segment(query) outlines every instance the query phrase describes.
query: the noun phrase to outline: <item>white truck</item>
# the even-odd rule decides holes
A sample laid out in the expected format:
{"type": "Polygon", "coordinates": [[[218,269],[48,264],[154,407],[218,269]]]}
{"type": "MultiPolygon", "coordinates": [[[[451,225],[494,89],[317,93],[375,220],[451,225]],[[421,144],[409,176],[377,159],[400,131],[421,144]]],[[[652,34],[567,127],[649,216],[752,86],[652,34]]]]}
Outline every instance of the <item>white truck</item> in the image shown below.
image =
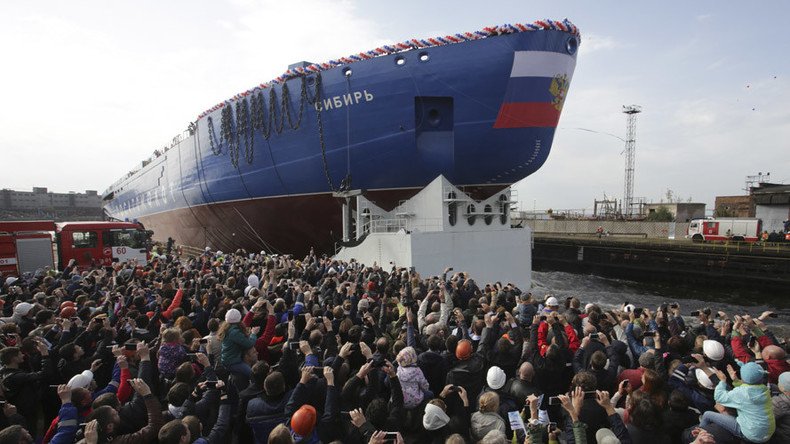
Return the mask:
{"type": "Polygon", "coordinates": [[[756,218],[711,218],[701,219],[692,219],[689,225],[686,236],[696,242],[711,241],[757,242],[760,239],[762,224],[761,220],[756,218]]]}

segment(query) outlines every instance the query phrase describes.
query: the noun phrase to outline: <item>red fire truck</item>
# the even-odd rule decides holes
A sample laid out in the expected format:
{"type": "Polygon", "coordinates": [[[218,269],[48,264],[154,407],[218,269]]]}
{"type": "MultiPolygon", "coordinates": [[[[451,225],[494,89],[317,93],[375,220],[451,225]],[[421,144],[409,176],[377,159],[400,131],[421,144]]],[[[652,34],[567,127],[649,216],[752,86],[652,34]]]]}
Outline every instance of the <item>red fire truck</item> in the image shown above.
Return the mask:
{"type": "Polygon", "coordinates": [[[145,230],[141,224],[130,222],[69,222],[57,223],[53,221],[15,221],[11,222],[0,222],[0,270],[4,276],[15,275],[55,266],[62,270],[73,258],[80,268],[95,266],[109,266],[116,262],[122,262],[136,259],[139,264],[146,264],[149,257],[151,232],[145,230]]]}
{"type": "Polygon", "coordinates": [[[754,218],[708,218],[704,219],[692,219],[689,225],[686,237],[691,239],[696,242],[711,241],[757,242],[760,238],[762,224],[760,219],[754,218]]]}

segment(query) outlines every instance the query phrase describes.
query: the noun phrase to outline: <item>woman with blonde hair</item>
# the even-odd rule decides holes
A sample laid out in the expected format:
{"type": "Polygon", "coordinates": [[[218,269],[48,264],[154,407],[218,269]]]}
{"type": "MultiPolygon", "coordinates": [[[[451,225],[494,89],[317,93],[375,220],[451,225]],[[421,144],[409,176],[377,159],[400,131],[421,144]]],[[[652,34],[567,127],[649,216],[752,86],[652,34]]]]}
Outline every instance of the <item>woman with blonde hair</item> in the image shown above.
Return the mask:
{"type": "Polygon", "coordinates": [[[473,414],[471,418],[471,430],[472,438],[476,441],[482,440],[490,431],[495,430],[501,431],[503,435],[506,433],[506,427],[503,418],[498,414],[499,408],[499,395],[495,392],[485,392],[480,397],[478,401],[478,411],[473,414]]]}

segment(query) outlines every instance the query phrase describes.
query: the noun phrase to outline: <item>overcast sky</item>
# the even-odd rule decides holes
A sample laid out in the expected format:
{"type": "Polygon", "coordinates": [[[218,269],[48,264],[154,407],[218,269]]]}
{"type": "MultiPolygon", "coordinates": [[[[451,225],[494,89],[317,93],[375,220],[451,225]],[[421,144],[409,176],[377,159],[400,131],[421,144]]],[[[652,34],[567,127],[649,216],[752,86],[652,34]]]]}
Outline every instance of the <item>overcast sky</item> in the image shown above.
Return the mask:
{"type": "Polygon", "coordinates": [[[644,108],[637,125],[635,196],[658,202],[670,188],[681,198],[712,204],[716,195],[741,195],[745,176],[770,171],[773,182],[790,182],[790,40],[786,37],[790,3],[782,1],[741,2],[687,1],[641,2],[599,1],[420,1],[220,0],[53,1],[4,1],[0,3],[0,34],[3,68],[0,74],[0,150],[4,164],[0,188],[30,190],[35,184],[57,192],[102,190],[179,133],[203,110],[243,90],[280,75],[290,63],[300,60],[322,61],[413,37],[429,37],[506,23],[568,18],[581,29],[582,38],[577,67],[549,159],[542,169],[517,185],[524,208],[591,209],[595,198],[622,197],[624,169],[623,141],[579,128],[625,137],[625,120],[621,105],[638,104],[644,108]]]}

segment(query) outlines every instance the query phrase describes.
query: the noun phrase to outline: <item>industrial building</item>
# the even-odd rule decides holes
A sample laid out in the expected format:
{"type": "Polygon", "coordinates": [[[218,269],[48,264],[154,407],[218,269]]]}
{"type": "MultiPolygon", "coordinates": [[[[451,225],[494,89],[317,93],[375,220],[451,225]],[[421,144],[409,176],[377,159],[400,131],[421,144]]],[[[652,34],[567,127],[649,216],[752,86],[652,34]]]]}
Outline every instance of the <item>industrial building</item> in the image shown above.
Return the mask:
{"type": "Polygon", "coordinates": [[[790,220],[790,185],[761,184],[761,186],[752,190],[752,197],[755,207],[755,216],[763,221],[763,230],[770,232],[775,231],[779,233],[783,232],[786,221],[790,220]]]}
{"type": "Polygon", "coordinates": [[[643,210],[646,217],[657,210],[661,207],[665,208],[673,215],[676,222],[688,222],[692,219],[705,217],[706,203],[685,203],[673,202],[671,203],[654,203],[644,204],[643,210]]]}
{"type": "Polygon", "coordinates": [[[755,208],[752,200],[752,196],[748,195],[743,195],[741,196],[717,196],[715,200],[715,212],[714,216],[723,217],[741,217],[739,218],[755,217],[755,208]]]}
{"type": "Polygon", "coordinates": [[[34,187],[32,191],[21,191],[6,189],[0,190],[0,220],[33,220],[38,219],[65,220],[95,220],[103,218],[103,212],[101,198],[95,190],[88,190],[83,193],[70,192],[66,193],[59,193],[51,192],[45,187],[34,187]]]}

